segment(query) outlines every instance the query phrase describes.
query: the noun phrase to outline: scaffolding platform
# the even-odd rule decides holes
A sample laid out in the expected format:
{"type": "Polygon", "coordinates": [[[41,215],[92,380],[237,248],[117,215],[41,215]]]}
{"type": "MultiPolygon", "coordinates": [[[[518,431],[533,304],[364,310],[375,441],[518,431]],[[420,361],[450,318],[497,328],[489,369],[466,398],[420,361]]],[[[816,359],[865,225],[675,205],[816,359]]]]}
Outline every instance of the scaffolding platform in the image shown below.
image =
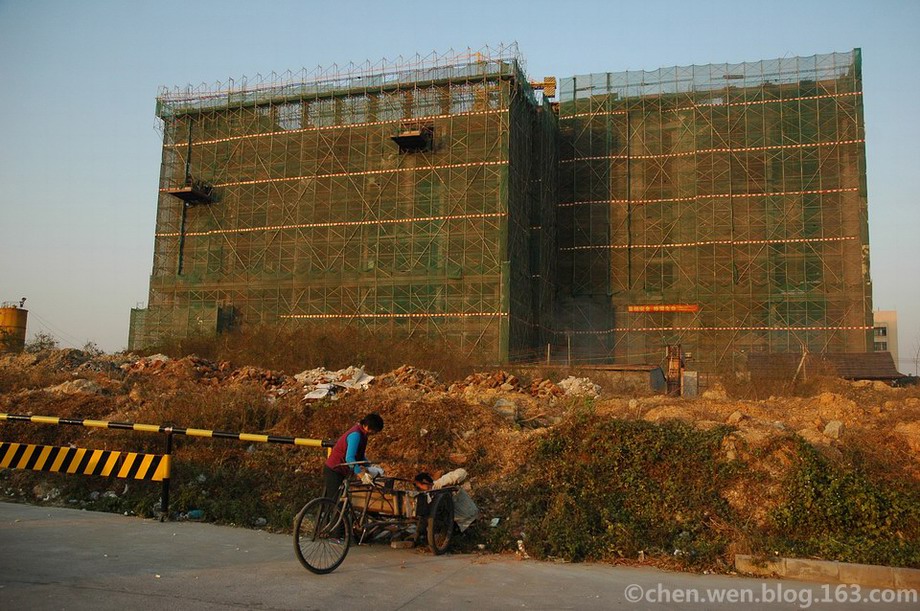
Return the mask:
{"type": "Polygon", "coordinates": [[[400,152],[418,152],[432,150],[433,134],[434,131],[432,126],[421,126],[402,130],[396,135],[390,138],[399,146],[400,152]]]}
{"type": "Polygon", "coordinates": [[[211,204],[214,200],[210,188],[206,188],[198,186],[185,186],[176,188],[169,188],[165,190],[167,194],[180,199],[187,205],[211,204]]]}

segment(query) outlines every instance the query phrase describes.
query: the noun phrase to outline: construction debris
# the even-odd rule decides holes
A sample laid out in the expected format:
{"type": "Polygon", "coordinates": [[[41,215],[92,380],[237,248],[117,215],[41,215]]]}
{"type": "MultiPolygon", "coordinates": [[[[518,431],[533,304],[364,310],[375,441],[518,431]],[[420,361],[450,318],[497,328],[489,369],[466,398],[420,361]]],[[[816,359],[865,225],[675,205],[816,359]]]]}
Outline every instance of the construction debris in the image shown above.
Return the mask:
{"type": "Polygon", "coordinates": [[[558,386],[563,389],[566,395],[575,396],[581,396],[596,397],[600,396],[601,391],[601,387],[595,384],[589,378],[578,378],[574,376],[570,376],[559,382],[558,386]]]}
{"type": "Polygon", "coordinates": [[[537,377],[532,381],[529,389],[531,396],[540,398],[555,397],[565,395],[566,391],[551,381],[550,379],[537,377]]]}
{"type": "Polygon", "coordinates": [[[100,394],[104,392],[104,389],[94,382],[84,379],[74,379],[51,387],[45,388],[45,392],[56,394],[72,395],[81,393],[94,394],[100,394]]]}
{"type": "Polygon", "coordinates": [[[138,372],[145,371],[157,371],[163,369],[167,363],[172,360],[168,356],[161,354],[156,354],[146,357],[140,358],[133,362],[122,365],[122,369],[126,371],[134,371],[138,372]]]}
{"type": "Polygon", "coordinates": [[[515,376],[502,370],[492,372],[485,372],[475,373],[469,376],[462,381],[451,385],[447,388],[449,393],[462,392],[465,388],[473,387],[487,389],[497,389],[509,392],[521,392],[519,379],[515,376]]]}
{"type": "Polygon", "coordinates": [[[327,398],[335,399],[342,391],[355,390],[367,390],[374,377],[367,374],[359,367],[352,366],[336,371],[330,371],[321,367],[299,373],[293,376],[296,382],[301,385],[303,389],[307,391],[304,396],[305,400],[312,401],[327,398]]]}
{"type": "Polygon", "coordinates": [[[417,390],[424,392],[443,391],[446,387],[440,382],[439,382],[435,373],[407,365],[404,365],[394,370],[377,377],[376,383],[384,387],[399,387],[417,390]]]}
{"type": "MultiPolygon", "coordinates": [[[[535,556],[538,544],[522,537],[512,505],[503,497],[505,482],[528,470],[536,450],[557,451],[543,442],[587,412],[608,420],[641,421],[706,430],[730,424],[730,429],[714,449],[720,461],[741,461],[755,477],[739,479],[737,486],[724,490],[724,500],[743,518],[765,529],[781,498],[781,484],[794,466],[795,444],[808,443],[824,456],[839,457],[852,443],[892,463],[891,472],[910,482],[920,481],[920,398],[917,390],[831,380],[810,396],[785,396],[759,400],[642,396],[616,391],[605,377],[604,397],[588,401],[567,398],[596,396],[601,389],[588,378],[571,376],[560,382],[522,372],[479,372],[447,387],[432,372],[406,365],[375,378],[357,366],[334,371],[317,368],[292,376],[255,367],[238,367],[193,356],[177,359],[123,355],[85,358],[73,352],[0,358],[0,412],[45,414],[65,417],[138,422],[173,422],[179,425],[333,439],[370,411],[379,412],[387,424],[370,453],[392,475],[410,479],[421,470],[438,479],[461,468],[470,476],[461,486],[472,495],[468,513],[461,507],[467,499],[455,496],[457,517],[482,511],[483,529],[499,515],[507,517],[508,530],[496,535],[526,542],[535,556]],[[324,402],[304,403],[303,396],[315,391],[340,395],[334,409],[324,402]],[[115,363],[115,373],[102,362],[115,363]]],[[[273,472],[303,475],[306,482],[317,473],[319,456],[293,453],[271,458],[273,472]]],[[[46,427],[29,431],[46,443],[59,445],[78,441],[71,435],[96,436],[97,430],[46,427]]],[[[264,469],[266,455],[254,443],[227,456],[254,469],[264,469]]],[[[199,452],[203,470],[212,456],[204,445],[188,445],[188,451],[199,452]]],[[[192,485],[210,490],[213,478],[197,471],[192,485]]],[[[264,513],[253,513],[238,523],[255,524],[264,513]]]]}

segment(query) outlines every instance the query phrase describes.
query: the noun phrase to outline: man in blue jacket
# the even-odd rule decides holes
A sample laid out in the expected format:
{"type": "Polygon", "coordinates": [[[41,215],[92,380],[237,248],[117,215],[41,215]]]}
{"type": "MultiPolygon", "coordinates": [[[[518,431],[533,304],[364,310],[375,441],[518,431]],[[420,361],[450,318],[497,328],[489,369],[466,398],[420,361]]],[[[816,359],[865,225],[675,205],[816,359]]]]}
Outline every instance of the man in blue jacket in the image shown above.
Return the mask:
{"type": "Polygon", "coordinates": [[[370,413],[347,431],[338,439],[326,461],[323,469],[325,486],[324,497],[336,500],[339,487],[344,479],[352,472],[357,475],[366,469],[366,465],[341,466],[345,463],[367,461],[365,453],[368,437],[383,430],[384,422],[380,415],[376,413],[370,413]]]}

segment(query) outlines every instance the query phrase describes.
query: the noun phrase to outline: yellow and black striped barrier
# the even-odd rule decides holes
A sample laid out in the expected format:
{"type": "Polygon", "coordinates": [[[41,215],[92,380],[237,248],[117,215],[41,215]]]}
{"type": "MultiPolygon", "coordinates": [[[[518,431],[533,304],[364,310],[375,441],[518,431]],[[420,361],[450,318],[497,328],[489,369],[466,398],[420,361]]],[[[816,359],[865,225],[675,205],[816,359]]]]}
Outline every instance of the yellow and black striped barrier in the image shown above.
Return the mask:
{"type": "Polygon", "coordinates": [[[229,439],[242,441],[268,443],[277,443],[309,447],[328,448],[333,446],[335,441],[273,435],[229,432],[225,431],[126,422],[44,416],[34,416],[0,413],[0,421],[14,421],[61,425],[73,425],[94,428],[99,428],[182,435],[194,437],[229,439]]]}
{"type": "Polygon", "coordinates": [[[27,444],[0,441],[0,468],[6,468],[75,474],[94,475],[138,480],[163,481],[170,477],[170,456],[153,454],[27,444]]]}
{"type": "Polygon", "coordinates": [[[170,472],[173,434],[193,437],[214,438],[252,442],[285,444],[306,447],[332,448],[335,441],[273,435],[229,432],[225,431],[114,421],[0,413],[0,422],[28,422],[38,424],[67,425],[167,434],[166,454],[161,455],[24,444],[7,442],[0,442],[0,468],[12,468],[108,476],[142,479],[162,482],[161,511],[161,520],[168,516],[170,472]]]}

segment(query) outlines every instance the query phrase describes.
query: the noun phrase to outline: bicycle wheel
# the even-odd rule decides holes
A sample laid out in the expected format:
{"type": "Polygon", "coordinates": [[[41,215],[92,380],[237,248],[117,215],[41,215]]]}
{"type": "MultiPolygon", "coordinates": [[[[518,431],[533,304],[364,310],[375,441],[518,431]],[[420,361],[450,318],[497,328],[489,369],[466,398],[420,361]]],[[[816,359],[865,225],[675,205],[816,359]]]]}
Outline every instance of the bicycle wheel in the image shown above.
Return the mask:
{"type": "Polygon", "coordinates": [[[427,532],[429,547],[436,556],[442,554],[448,550],[453,530],[454,518],[454,505],[452,493],[447,492],[436,495],[431,505],[428,521],[427,532]]]}
{"type": "Polygon", "coordinates": [[[298,559],[305,568],[316,574],[326,574],[336,569],[343,561],[350,547],[352,528],[349,511],[345,507],[345,515],[340,517],[343,507],[328,498],[317,498],[307,504],[297,515],[294,522],[294,548],[298,559]]]}

